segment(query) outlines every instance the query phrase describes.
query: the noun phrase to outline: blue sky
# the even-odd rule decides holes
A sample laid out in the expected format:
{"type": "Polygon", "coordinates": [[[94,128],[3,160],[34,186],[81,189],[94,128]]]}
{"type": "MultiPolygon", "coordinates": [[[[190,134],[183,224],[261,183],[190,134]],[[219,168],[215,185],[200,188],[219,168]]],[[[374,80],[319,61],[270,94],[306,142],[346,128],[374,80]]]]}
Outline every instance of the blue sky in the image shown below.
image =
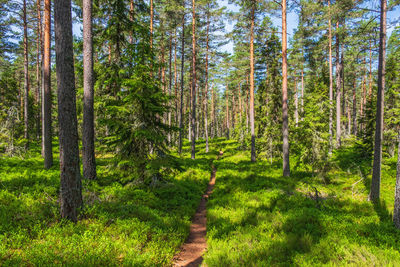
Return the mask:
{"type": "MultiPolygon", "coordinates": [[[[388,20],[388,24],[387,33],[389,37],[395,26],[400,26],[399,20],[400,16],[400,7],[397,7],[395,10],[388,12],[387,16],[388,20]],[[397,23],[393,22],[397,19],[397,23]]],[[[294,31],[298,25],[298,14],[295,12],[288,12],[287,16],[288,38],[289,40],[293,35],[294,31]]],[[[234,5],[228,4],[228,0],[219,0],[219,6],[226,6],[228,10],[237,12],[240,9],[234,5]]],[[[221,50],[231,53],[233,52],[233,46],[232,42],[231,42],[221,48],[221,50]]],[[[282,23],[281,22],[281,17],[272,17],[272,20],[275,26],[281,27],[282,23]]],[[[231,31],[234,25],[225,20],[225,28],[227,32],[231,31]]],[[[379,5],[376,0],[370,2],[373,6],[372,9],[379,9],[379,5]]]]}

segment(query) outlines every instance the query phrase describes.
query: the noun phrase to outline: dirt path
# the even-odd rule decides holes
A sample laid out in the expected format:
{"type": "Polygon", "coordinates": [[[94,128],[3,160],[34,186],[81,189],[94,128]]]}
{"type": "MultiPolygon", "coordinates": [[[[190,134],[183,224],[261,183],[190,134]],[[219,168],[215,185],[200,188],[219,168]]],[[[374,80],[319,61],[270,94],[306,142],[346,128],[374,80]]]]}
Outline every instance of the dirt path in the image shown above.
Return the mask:
{"type": "Polygon", "coordinates": [[[179,254],[174,257],[174,266],[198,266],[202,263],[203,259],[203,253],[207,247],[206,238],[206,203],[208,198],[211,194],[215,184],[215,179],[216,169],[214,165],[212,165],[212,169],[211,176],[206,192],[203,196],[192,221],[190,228],[190,232],[188,237],[186,241],[183,245],[179,254]]]}

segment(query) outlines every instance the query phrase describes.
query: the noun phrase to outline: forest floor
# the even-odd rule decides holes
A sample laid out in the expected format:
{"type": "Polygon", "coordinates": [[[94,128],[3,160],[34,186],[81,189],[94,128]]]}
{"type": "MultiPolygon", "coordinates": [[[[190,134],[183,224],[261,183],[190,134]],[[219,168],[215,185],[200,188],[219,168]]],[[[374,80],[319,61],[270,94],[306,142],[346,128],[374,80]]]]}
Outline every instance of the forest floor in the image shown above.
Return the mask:
{"type": "Polygon", "coordinates": [[[207,203],[207,248],[203,257],[203,264],[207,266],[224,266],[335,265],[389,265],[400,266],[400,231],[396,230],[391,221],[391,213],[393,209],[396,158],[384,158],[382,168],[381,203],[375,206],[368,201],[370,161],[362,158],[354,147],[346,146],[334,153],[331,160],[332,168],[323,175],[312,175],[309,167],[297,163],[293,157],[291,178],[282,177],[280,159],[270,161],[261,157],[254,163],[250,162],[250,152],[240,150],[238,142],[216,139],[211,142],[210,153],[205,153],[205,144],[200,140],[197,146],[198,152],[194,161],[190,159],[190,148],[187,142],[179,162],[184,171],[173,172],[154,188],[138,183],[121,183],[126,177],[114,165],[110,154],[98,155],[98,181],[83,181],[83,195],[85,203],[79,222],[75,224],[60,220],[58,204],[59,173],[58,162],[48,171],[43,170],[43,161],[38,147],[22,157],[0,157],[0,266],[38,266],[56,265],[79,266],[169,266],[189,235],[191,221],[208,186],[213,163],[217,170],[214,190],[207,203]],[[223,157],[215,161],[220,150],[224,151],[223,157]],[[363,173],[369,178],[362,180],[359,173],[363,173]]]}

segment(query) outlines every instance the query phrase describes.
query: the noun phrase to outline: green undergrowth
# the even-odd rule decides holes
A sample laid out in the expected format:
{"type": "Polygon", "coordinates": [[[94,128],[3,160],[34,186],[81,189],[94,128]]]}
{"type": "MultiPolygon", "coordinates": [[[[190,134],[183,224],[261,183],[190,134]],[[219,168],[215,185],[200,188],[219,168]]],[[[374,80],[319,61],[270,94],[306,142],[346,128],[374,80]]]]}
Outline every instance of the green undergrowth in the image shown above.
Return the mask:
{"type": "Polygon", "coordinates": [[[333,265],[374,266],[400,266],[400,231],[395,229],[391,220],[394,199],[395,173],[395,159],[385,159],[382,168],[381,203],[376,205],[367,201],[370,177],[370,161],[359,156],[355,147],[347,147],[335,152],[331,160],[332,169],[322,175],[314,175],[298,166],[292,161],[292,172],[290,178],[282,177],[282,162],[260,159],[251,164],[249,152],[240,151],[237,144],[233,142],[225,142],[224,155],[221,159],[215,162],[217,169],[215,189],[207,205],[207,227],[208,249],[204,258],[206,266],[310,266],[333,265]]]}
{"type": "MultiPolygon", "coordinates": [[[[78,223],[75,224],[61,220],[59,214],[59,177],[58,154],[55,154],[56,162],[50,170],[43,170],[43,161],[37,146],[23,158],[13,157],[0,157],[0,266],[48,266],[55,265],[78,266],[114,266],[118,265],[137,266],[163,266],[171,264],[173,256],[188,235],[191,218],[196,209],[209,180],[211,160],[216,158],[217,153],[215,149],[205,154],[205,142],[199,142],[196,161],[190,159],[189,143],[185,144],[182,157],[178,160],[184,171],[172,173],[164,180],[151,187],[138,183],[119,183],[120,174],[113,163],[112,155],[103,155],[98,157],[97,162],[98,180],[92,182],[83,180],[83,195],[85,205],[78,223]]],[[[53,149],[58,150],[55,143],[53,149]]]]}

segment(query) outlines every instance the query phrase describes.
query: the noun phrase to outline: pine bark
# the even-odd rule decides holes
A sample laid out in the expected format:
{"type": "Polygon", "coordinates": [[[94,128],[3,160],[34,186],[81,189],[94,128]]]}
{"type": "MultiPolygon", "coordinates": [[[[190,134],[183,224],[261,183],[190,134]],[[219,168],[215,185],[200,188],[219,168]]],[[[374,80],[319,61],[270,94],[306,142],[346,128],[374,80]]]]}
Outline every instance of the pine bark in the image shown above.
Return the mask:
{"type": "Polygon", "coordinates": [[[328,0],[329,16],[328,22],[329,26],[329,30],[328,28],[329,34],[328,38],[329,40],[329,151],[330,155],[332,153],[333,141],[333,79],[332,58],[332,27],[331,23],[330,6],[330,0],[328,0]]]}
{"type": "Polygon", "coordinates": [[[290,170],[289,149],[289,128],[288,107],[287,84],[287,35],[286,12],[286,0],[282,0],[282,77],[282,107],[283,123],[282,127],[283,141],[283,176],[290,177],[290,170]]]}
{"type": "Polygon", "coordinates": [[[229,100],[228,91],[228,87],[227,85],[225,94],[226,110],[226,138],[228,139],[230,138],[230,134],[229,117],[229,100]]]}
{"type": "MultiPolygon", "coordinates": [[[[182,151],[183,128],[183,109],[184,89],[184,56],[185,50],[184,52],[185,40],[185,13],[183,13],[182,16],[182,27],[181,48],[181,80],[180,84],[181,88],[180,97],[180,112],[179,117],[180,115],[179,124],[179,138],[178,151],[180,155],[182,151]]],[[[183,0],[182,4],[184,9],[185,4],[184,0],[183,0]]]]}
{"type": "Polygon", "coordinates": [[[395,197],[394,207],[393,216],[393,221],[396,227],[400,229],[400,130],[399,128],[398,137],[398,152],[397,167],[396,178],[395,197]]]}
{"type": "Polygon", "coordinates": [[[74,67],[73,42],[72,31],[71,4],[71,0],[66,0],[62,1],[55,1],[54,15],[55,29],[56,68],[57,77],[58,105],[59,136],[60,150],[60,176],[61,180],[60,187],[60,193],[61,217],[76,222],[78,214],[78,208],[82,205],[81,180],[79,162],[78,134],[77,127],[76,98],[74,67]]]}
{"type": "Polygon", "coordinates": [[[254,30],[255,10],[255,6],[256,2],[254,1],[253,0],[251,11],[251,18],[250,39],[250,104],[249,113],[250,119],[251,141],[251,161],[254,162],[256,161],[255,140],[254,114],[254,30]]]}
{"type": "MultiPolygon", "coordinates": [[[[36,62],[36,79],[37,77],[36,85],[35,98],[35,102],[38,107],[40,106],[40,102],[41,78],[41,68],[40,70],[41,64],[41,52],[42,40],[41,9],[41,0],[37,0],[37,41],[36,62]]],[[[39,141],[41,130],[41,112],[39,111],[36,117],[36,137],[39,141]]]]}
{"type": "Polygon", "coordinates": [[[83,102],[84,102],[83,113],[82,148],[83,177],[92,180],[96,178],[95,144],[94,143],[95,138],[94,123],[94,92],[93,61],[92,16],[92,0],[83,0],[83,75],[84,95],[83,102]]]}
{"type": "Polygon", "coordinates": [[[372,176],[370,193],[369,197],[370,201],[375,202],[379,201],[380,195],[381,168],[382,154],[383,125],[384,111],[384,99],[385,77],[385,69],[386,63],[385,59],[386,45],[386,24],[387,4],[387,0],[381,0],[381,8],[380,31],[379,53],[378,74],[378,85],[377,100],[376,121],[374,151],[373,172],[372,176]]]}
{"type": "Polygon", "coordinates": [[[209,23],[210,25],[209,18],[209,10],[207,13],[207,20],[206,39],[206,63],[205,82],[205,91],[204,102],[205,106],[204,119],[204,126],[206,145],[206,153],[210,152],[209,151],[208,129],[208,61],[209,41],[209,23]]]}
{"type": "MultiPolygon", "coordinates": [[[[340,37],[338,32],[336,34],[336,148],[339,148],[341,145],[341,74],[342,66],[340,58],[340,37]]],[[[339,22],[337,22],[336,27],[337,31],[340,31],[339,30],[339,22]]]]}
{"type": "Polygon", "coordinates": [[[195,160],[195,154],[196,132],[196,27],[195,23],[196,19],[195,14],[195,0],[192,0],[192,83],[191,98],[192,106],[191,125],[192,129],[191,136],[191,158],[195,160]]]}
{"type": "Polygon", "coordinates": [[[353,130],[352,132],[354,136],[357,136],[357,104],[356,87],[356,79],[354,79],[353,90],[353,108],[352,112],[353,112],[352,122],[353,126],[352,130],[353,130]]]}
{"type": "Polygon", "coordinates": [[[52,141],[52,118],[51,114],[52,104],[51,79],[51,0],[44,0],[44,37],[43,60],[43,82],[42,105],[42,137],[43,147],[44,165],[45,169],[49,169],[53,164],[52,141]]]}
{"type": "Polygon", "coordinates": [[[297,84],[296,77],[294,77],[294,94],[295,110],[295,124],[297,128],[298,125],[299,118],[298,113],[298,101],[297,84]]]}
{"type": "Polygon", "coordinates": [[[27,21],[27,15],[26,0],[24,0],[23,3],[23,18],[24,38],[23,42],[24,46],[24,137],[26,141],[25,145],[25,149],[29,149],[29,72],[28,65],[29,67],[28,52],[28,37],[27,26],[28,28],[27,21]]]}

